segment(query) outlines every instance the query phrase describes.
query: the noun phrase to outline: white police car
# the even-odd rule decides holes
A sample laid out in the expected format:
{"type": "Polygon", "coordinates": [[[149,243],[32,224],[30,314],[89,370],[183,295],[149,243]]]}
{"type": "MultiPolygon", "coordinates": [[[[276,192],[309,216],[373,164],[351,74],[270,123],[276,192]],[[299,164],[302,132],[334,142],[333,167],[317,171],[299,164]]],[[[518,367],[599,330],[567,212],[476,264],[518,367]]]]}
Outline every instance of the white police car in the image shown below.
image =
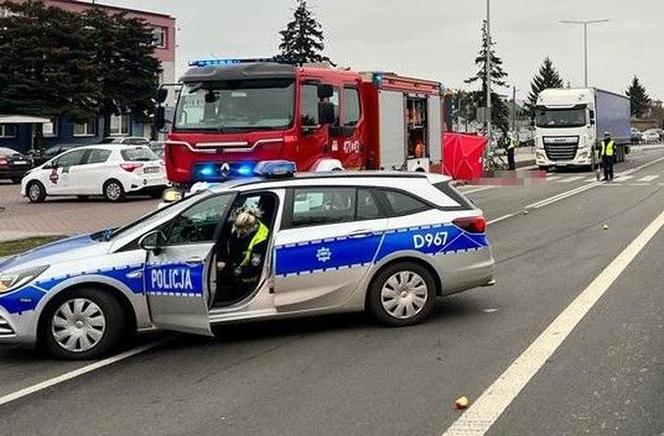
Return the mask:
{"type": "Polygon", "coordinates": [[[39,344],[60,358],[87,359],[108,353],[131,331],[153,327],[212,336],[211,326],[228,322],[365,310],[386,325],[400,326],[418,323],[431,314],[436,296],[442,296],[493,283],[494,263],[481,212],[450,186],[448,177],[429,174],[375,172],[283,175],[287,162],[264,165],[262,174],[282,174],[280,178],[256,177],[229,181],[189,197],[119,229],[71,238],[36,249],[0,263],[0,343],[39,344]],[[239,293],[217,277],[218,250],[231,230],[230,214],[247,206],[259,207],[264,213],[262,220],[269,228],[269,249],[259,268],[263,273],[258,283],[239,293]]]}

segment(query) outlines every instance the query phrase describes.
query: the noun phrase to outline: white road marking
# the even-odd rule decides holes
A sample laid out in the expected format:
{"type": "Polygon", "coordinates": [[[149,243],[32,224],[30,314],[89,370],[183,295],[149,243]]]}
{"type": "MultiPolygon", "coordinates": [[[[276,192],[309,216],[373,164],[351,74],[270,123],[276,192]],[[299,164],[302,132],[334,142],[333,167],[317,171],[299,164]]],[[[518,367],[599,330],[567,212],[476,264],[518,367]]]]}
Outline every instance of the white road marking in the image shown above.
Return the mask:
{"type": "Polygon", "coordinates": [[[643,177],[640,179],[636,181],[638,182],[652,182],[661,176],[659,175],[650,175],[648,176],[643,177]]]}
{"type": "Polygon", "coordinates": [[[585,177],[583,176],[575,176],[567,178],[561,180],[557,183],[570,183],[576,181],[582,180],[585,177]]]}
{"type": "Polygon", "coordinates": [[[515,216],[518,213],[511,213],[513,214],[508,214],[503,216],[487,222],[487,225],[491,225],[505,220],[515,216]]]}
{"type": "Polygon", "coordinates": [[[664,211],[606,267],[595,279],[546,329],[501,375],[443,435],[447,436],[468,435],[484,435],[498,419],[526,385],[545,364],[563,342],[642,250],[664,226],[664,211]]]}
{"type": "Polygon", "coordinates": [[[634,175],[622,175],[624,176],[619,176],[614,179],[614,181],[621,182],[623,182],[631,179],[635,177],[634,175]]]}
{"type": "Polygon", "coordinates": [[[485,186],[481,187],[468,190],[459,190],[465,195],[480,192],[495,188],[495,186],[485,186]]]}
{"type": "Polygon", "coordinates": [[[561,176],[547,176],[546,179],[547,182],[552,182],[558,180],[562,178],[561,176]]]}
{"type": "Polygon", "coordinates": [[[4,396],[0,397],[0,406],[4,405],[53,386],[78,377],[129,358],[157,347],[173,339],[173,337],[167,337],[135,348],[114,356],[104,359],[70,372],[61,375],[44,381],[4,396]]]}

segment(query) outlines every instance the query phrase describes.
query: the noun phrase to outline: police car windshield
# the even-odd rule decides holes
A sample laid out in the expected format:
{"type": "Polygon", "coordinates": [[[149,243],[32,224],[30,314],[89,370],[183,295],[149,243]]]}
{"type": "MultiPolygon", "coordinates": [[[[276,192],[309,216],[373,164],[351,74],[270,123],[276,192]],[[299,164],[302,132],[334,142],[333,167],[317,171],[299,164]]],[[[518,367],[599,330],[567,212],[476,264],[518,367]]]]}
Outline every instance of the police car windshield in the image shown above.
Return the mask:
{"type": "Polygon", "coordinates": [[[103,232],[100,237],[101,240],[110,241],[123,236],[134,230],[140,226],[149,227],[154,223],[158,222],[167,215],[171,215],[176,214],[192,205],[194,203],[198,201],[203,193],[209,194],[209,191],[199,191],[180,201],[168,205],[160,209],[154,211],[123,227],[111,231],[103,232]]]}

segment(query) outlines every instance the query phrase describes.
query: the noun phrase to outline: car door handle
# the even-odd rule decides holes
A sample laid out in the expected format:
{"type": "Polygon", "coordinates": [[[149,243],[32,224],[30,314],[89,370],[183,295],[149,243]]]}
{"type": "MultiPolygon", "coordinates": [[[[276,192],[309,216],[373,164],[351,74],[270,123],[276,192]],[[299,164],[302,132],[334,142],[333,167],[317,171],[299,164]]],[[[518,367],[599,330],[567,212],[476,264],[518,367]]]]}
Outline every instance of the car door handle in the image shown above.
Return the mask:
{"type": "Polygon", "coordinates": [[[185,261],[185,264],[189,266],[194,266],[203,263],[203,258],[199,257],[191,257],[185,261]]]}
{"type": "Polygon", "coordinates": [[[350,232],[348,236],[351,238],[360,238],[367,237],[373,234],[373,230],[369,229],[360,229],[362,230],[358,230],[350,232]]]}

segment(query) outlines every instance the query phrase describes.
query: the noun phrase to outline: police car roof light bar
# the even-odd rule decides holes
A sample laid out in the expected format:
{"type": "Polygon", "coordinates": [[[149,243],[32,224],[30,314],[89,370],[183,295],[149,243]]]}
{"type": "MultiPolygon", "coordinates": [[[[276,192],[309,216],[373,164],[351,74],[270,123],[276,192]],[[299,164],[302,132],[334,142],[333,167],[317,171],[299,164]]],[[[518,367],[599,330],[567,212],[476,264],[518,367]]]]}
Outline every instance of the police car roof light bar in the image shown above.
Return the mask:
{"type": "Polygon", "coordinates": [[[297,170],[295,162],[283,160],[275,160],[271,161],[264,161],[258,162],[254,168],[254,172],[256,175],[268,178],[287,177],[293,176],[297,170]]]}

